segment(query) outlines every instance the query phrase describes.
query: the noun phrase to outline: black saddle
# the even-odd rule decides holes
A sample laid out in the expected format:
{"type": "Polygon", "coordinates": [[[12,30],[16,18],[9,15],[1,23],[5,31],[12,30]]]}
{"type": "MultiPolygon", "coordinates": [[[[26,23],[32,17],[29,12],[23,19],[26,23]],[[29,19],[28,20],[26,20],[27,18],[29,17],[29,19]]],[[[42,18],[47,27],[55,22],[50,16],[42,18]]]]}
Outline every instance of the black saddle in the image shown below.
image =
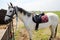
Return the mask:
{"type": "Polygon", "coordinates": [[[33,21],[36,23],[42,23],[41,15],[42,17],[44,14],[43,12],[42,14],[36,15],[33,17],[33,21]]]}
{"type": "Polygon", "coordinates": [[[45,14],[43,13],[42,13],[38,15],[35,15],[32,19],[36,24],[35,30],[38,30],[39,23],[42,23],[41,15],[42,16],[45,14]]]}

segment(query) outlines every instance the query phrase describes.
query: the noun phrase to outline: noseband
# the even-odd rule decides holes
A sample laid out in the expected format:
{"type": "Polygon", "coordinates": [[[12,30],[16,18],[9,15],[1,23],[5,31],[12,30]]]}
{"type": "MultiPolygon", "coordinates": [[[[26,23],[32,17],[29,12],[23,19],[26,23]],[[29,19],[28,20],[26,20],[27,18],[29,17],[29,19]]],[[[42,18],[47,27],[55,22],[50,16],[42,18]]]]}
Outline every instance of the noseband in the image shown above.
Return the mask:
{"type": "Polygon", "coordinates": [[[5,15],[7,16],[11,18],[13,17],[9,15],[5,15]]]}

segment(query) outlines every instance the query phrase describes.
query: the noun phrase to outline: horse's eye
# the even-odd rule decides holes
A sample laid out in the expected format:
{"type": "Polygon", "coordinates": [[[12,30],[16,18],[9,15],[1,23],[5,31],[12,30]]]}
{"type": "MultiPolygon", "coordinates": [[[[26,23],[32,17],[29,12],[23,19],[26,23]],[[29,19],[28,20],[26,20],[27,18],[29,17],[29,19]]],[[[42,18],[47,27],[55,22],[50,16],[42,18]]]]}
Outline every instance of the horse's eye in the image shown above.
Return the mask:
{"type": "Polygon", "coordinates": [[[10,12],[12,12],[11,10],[10,12]]]}

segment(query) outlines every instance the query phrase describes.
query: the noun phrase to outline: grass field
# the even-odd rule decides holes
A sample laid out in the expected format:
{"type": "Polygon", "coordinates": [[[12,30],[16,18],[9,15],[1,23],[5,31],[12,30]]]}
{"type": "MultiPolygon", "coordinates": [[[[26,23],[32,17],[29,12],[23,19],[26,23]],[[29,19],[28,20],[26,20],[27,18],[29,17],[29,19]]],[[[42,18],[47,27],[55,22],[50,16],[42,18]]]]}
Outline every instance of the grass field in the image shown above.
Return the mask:
{"type": "MultiPolygon", "coordinates": [[[[50,36],[50,32],[51,33],[49,29],[50,28],[45,28],[47,29],[42,29],[38,31],[34,31],[32,32],[33,34],[33,38],[32,36],[33,40],[48,40],[50,36]]],[[[19,26],[17,31],[15,31],[15,40],[29,40],[29,37],[27,32],[22,22],[21,22],[19,26]]],[[[59,22],[58,28],[57,37],[56,36],[55,40],[60,40],[60,24],[59,22]]],[[[60,19],[60,12],[58,11],[56,12],[52,12],[55,13],[59,16],[60,19]]]]}
{"type": "MultiPolygon", "coordinates": [[[[47,11],[43,12],[46,13],[51,12],[57,14],[60,18],[60,11],[47,11]]],[[[34,12],[40,14],[40,11],[36,11],[34,12]]]]}

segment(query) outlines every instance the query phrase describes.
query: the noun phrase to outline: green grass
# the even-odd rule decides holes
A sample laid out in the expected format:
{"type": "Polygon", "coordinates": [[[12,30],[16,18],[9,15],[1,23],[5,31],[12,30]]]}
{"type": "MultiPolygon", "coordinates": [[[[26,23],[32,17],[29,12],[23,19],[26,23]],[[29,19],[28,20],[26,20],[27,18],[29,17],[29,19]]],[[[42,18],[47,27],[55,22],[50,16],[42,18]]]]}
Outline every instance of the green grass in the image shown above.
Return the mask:
{"type": "MultiPolygon", "coordinates": [[[[51,12],[57,14],[60,18],[60,11],[46,11],[43,13],[47,13],[51,12]]],[[[36,11],[34,12],[40,14],[40,11],[36,11]]]]}
{"type": "MultiPolygon", "coordinates": [[[[57,14],[59,17],[60,19],[60,11],[50,11],[53,13],[57,14]]],[[[47,13],[47,12],[46,11],[46,13],[47,13]]],[[[48,13],[49,13],[49,12],[48,11],[48,13]]]]}
{"type": "Polygon", "coordinates": [[[47,29],[42,29],[38,31],[34,31],[33,34],[34,34],[33,39],[34,40],[48,40],[49,36],[50,36],[50,32],[49,28],[45,28],[47,29]],[[46,31],[47,30],[49,31],[46,31]]]}
{"type": "Polygon", "coordinates": [[[53,12],[56,13],[59,17],[60,19],[60,11],[57,12],[53,12]]]}
{"type": "MultiPolygon", "coordinates": [[[[33,38],[32,36],[33,40],[48,40],[50,36],[51,32],[50,32],[49,28],[45,28],[47,29],[42,29],[38,31],[34,31],[32,32],[33,34],[33,38]]],[[[18,31],[15,32],[15,40],[19,40],[22,34],[20,33],[20,29],[24,29],[26,28],[22,26],[21,28],[19,27],[18,31]]],[[[57,36],[60,37],[59,34],[60,36],[60,27],[58,27],[58,29],[57,36]]],[[[24,33],[24,32],[23,31],[23,33],[24,33]]]]}

